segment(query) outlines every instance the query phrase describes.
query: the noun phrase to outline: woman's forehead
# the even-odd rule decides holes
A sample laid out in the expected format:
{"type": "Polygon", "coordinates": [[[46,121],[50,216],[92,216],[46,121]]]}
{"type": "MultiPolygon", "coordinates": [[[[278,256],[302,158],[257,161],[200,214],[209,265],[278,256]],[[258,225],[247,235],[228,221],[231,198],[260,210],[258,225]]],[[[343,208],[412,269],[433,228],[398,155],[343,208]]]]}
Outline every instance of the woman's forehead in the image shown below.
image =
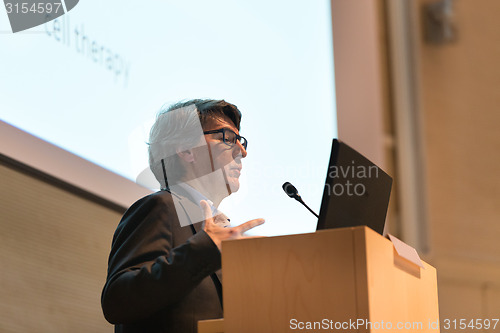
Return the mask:
{"type": "Polygon", "coordinates": [[[230,118],[225,115],[221,115],[223,116],[219,116],[212,118],[208,119],[206,125],[204,126],[204,130],[213,130],[222,128],[226,128],[230,129],[236,133],[236,134],[240,134],[238,130],[230,118]]]}

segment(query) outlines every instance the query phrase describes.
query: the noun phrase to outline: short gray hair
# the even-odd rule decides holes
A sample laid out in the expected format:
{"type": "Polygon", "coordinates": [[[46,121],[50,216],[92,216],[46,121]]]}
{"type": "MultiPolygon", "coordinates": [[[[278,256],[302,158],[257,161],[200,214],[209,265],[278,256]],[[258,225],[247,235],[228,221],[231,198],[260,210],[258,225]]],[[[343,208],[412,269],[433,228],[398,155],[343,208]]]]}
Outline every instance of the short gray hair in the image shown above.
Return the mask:
{"type": "Polygon", "coordinates": [[[176,103],[167,107],[165,106],[161,108],[157,115],[156,120],[151,129],[149,139],[149,148],[148,148],[150,168],[163,189],[178,182],[184,176],[185,172],[177,154],[177,149],[181,148],[185,149],[189,149],[196,146],[200,141],[200,136],[210,120],[226,116],[233,122],[236,128],[240,129],[241,113],[236,106],[223,100],[195,99],[194,100],[184,101],[176,103]],[[162,165],[162,159],[165,165],[164,169],[162,165]]]}

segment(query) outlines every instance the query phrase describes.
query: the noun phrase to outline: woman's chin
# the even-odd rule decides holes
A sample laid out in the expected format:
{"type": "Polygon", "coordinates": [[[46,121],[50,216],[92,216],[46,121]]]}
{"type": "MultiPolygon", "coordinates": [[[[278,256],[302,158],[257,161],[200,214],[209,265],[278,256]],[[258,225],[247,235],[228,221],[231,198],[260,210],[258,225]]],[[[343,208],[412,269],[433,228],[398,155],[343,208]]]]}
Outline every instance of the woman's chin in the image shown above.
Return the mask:
{"type": "Polygon", "coordinates": [[[229,179],[228,183],[227,181],[227,186],[230,193],[234,193],[238,191],[240,186],[239,180],[232,178],[234,179],[229,179]]]}

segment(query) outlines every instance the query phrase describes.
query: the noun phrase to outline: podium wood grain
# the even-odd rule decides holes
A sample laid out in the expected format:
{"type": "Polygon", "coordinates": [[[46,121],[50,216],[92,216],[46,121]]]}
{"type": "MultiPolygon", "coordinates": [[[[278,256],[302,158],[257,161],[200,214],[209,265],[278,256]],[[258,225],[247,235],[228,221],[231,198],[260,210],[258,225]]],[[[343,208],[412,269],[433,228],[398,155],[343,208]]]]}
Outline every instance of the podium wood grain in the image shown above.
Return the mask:
{"type": "Polygon", "coordinates": [[[291,320],[298,322],[320,322],[325,319],[334,323],[341,323],[362,319],[380,327],[358,327],[357,332],[383,332],[380,326],[382,322],[393,325],[391,331],[439,332],[439,328],[432,329],[428,323],[438,321],[436,270],[424,262],[425,269],[420,268],[400,257],[395,253],[392,243],[367,227],[357,227],[320,231],[315,233],[275,237],[246,239],[223,242],[222,256],[224,299],[224,329],[226,333],[285,332],[311,332],[319,330],[292,330],[291,320]],[[421,323],[421,327],[395,329],[398,323],[406,324],[421,323]]]}

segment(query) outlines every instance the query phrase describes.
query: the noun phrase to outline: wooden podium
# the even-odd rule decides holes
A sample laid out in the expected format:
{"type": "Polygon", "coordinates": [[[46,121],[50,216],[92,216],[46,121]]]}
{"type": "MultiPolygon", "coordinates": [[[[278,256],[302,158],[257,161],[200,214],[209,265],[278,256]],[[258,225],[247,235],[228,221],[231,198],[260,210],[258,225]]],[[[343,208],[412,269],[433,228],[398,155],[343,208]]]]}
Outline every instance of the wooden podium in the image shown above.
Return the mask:
{"type": "Polygon", "coordinates": [[[243,239],[223,242],[222,261],[223,278],[224,320],[199,321],[199,333],[229,333],[334,332],[395,332],[439,332],[439,324],[436,269],[424,262],[424,269],[399,256],[390,241],[367,227],[356,227],[318,231],[314,233],[275,237],[243,239]]]}

